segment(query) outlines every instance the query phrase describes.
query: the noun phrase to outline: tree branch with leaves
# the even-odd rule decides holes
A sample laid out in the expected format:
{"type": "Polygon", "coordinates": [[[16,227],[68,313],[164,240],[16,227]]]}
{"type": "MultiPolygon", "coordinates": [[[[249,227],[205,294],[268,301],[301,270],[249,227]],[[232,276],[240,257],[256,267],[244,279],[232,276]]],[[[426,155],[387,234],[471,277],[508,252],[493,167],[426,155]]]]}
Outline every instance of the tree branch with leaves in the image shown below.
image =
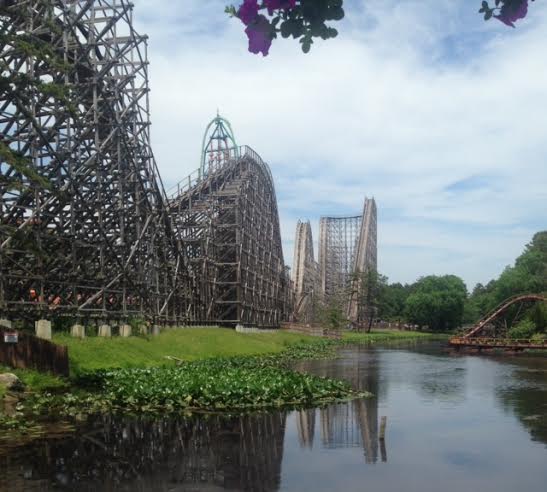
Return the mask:
{"type": "MultiPolygon", "coordinates": [[[[224,10],[232,17],[237,18],[244,24],[249,43],[249,52],[256,54],[268,55],[273,40],[278,37],[298,39],[305,54],[309,52],[316,37],[325,40],[338,36],[338,31],[329,24],[343,19],[345,15],[343,0],[245,0],[237,7],[230,5],[224,10]]],[[[494,18],[508,26],[515,27],[515,22],[527,16],[529,0],[495,0],[492,7],[488,1],[482,1],[479,13],[483,14],[485,21],[494,18]]]]}
{"type": "Polygon", "coordinates": [[[329,39],[338,36],[338,31],[327,23],[338,21],[344,17],[343,0],[245,0],[238,8],[232,5],[226,8],[226,12],[233,17],[239,18],[244,25],[249,42],[249,51],[256,54],[261,53],[266,56],[269,52],[272,41],[280,35],[284,38],[298,39],[304,53],[309,53],[314,38],[329,39]]]}

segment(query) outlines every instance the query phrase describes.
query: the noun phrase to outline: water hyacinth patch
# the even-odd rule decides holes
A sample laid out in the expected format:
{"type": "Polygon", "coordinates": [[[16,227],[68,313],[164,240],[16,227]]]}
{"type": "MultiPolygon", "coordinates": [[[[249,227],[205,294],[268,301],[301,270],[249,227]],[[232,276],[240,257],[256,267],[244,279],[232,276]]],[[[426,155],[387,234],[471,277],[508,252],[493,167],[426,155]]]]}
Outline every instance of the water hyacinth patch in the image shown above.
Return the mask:
{"type": "Polygon", "coordinates": [[[94,387],[102,399],[113,409],[124,409],[137,412],[191,410],[231,411],[278,407],[306,407],[362,395],[353,391],[347,383],[300,373],[274,366],[264,361],[261,365],[249,358],[215,359],[184,364],[178,367],[164,367],[141,369],[126,369],[96,372],[81,378],[81,382],[87,384],[88,388],[94,387]]]}

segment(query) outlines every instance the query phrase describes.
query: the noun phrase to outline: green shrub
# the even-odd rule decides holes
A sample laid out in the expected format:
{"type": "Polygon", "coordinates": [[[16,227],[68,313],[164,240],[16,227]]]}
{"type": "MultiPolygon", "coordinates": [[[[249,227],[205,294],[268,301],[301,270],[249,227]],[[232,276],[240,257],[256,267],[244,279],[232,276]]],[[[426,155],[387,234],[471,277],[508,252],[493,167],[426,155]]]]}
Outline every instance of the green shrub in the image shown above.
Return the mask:
{"type": "Polygon", "coordinates": [[[536,330],[536,326],[532,321],[525,319],[510,329],[508,333],[508,336],[513,339],[529,339],[535,334],[536,330]]]}
{"type": "Polygon", "coordinates": [[[547,339],[547,335],[540,333],[535,333],[531,338],[532,341],[538,343],[538,342],[540,343],[547,339]]]}
{"type": "Polygon", "coordinates": [[[547,303],[538,303],[528,312],[528,319],[533,321],[538,331],[543,332],[547,331],[547,303]]]}

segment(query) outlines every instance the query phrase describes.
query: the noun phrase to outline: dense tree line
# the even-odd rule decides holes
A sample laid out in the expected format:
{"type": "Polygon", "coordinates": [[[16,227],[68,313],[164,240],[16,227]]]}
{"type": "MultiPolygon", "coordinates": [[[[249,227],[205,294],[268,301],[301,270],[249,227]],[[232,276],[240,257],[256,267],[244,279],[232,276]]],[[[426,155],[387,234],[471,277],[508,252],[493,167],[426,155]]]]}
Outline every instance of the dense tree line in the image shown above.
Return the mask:
{"type": "Polygon", "coordinates": [[[389,284],[385,280],[379,293],[378,310],[378,317],[383,320],[414,324],[421,328],[426,328],[433,331],[451,331],[462,324],[465,304],[467,297],[467,289],[462,279],[454,275],[437,276],[431,275],[420,278],[416,283],[403,285],[399,283],[389,284]]]}
{"type": "Polygon", "coordinates": [[[477,284],[474,288],[469,298],[469,314],[471,319],[484,315],[490,311],[507,298],[518,294],[547,292],[547,230],[535,234],[531,242],[527,244],[524,251],[516,260],[514,265],[506,267],[498,279],[490,281],[487,285],[477,284]]]}
{"type": "MultiPolygon", "coordinates": [[[[488,313],[507,298],[516,295],[530,293],[547,294],[547,230],[535,234],[531,242],[527,244],[523,252],[516,260],[513,266],[507,266],[498,279],[490,281],[487,285],[477,284],[468,298],[466,309],[466,322],[472,322],[488,313]]],[[[523,320],[514,326],[509,326],[509,336],[516,338],[528,338],[538,333],[545,333],[547,329],[547,306],[543,304],[537,304],[528,311],[523,320]]],[[[509,317],[514,313],[509,312],[509,317]]]]}
{"type": "MultiPolygon", "coordinates": [[[[547,293],[547,230],[535,234],[531,242],[527,244],[524,251],[516,260],[513,266],[507,266],[500,276],[485,285],[477,284],[469,294],[461,278],[453,275],[423,277],[413,284],[388,283],[387,278],[382,276],[378,277],[377,317],[383,320],[414,324],[435,331],[449,331],[466,324],[473,324],[507,298],[515,295],[529,293],[547,293]]],[[[538,332],[547,332],[547,309],[545,305],[538,304],[527,312],[524,320],[517,325],[512,327],[509,334],[518,337],[526,337],[538,332]]]]}

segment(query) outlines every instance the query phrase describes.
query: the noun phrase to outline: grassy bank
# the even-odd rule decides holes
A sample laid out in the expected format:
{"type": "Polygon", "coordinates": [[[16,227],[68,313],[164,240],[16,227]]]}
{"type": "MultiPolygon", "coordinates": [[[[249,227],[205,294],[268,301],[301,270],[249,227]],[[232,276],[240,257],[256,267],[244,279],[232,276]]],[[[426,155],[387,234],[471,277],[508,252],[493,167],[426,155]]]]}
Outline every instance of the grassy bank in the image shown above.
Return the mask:
{"type": "MultiPolygon", "coordinates": [[[[72,374],[76,375],[97,370],[119,368],[137,368],[173,366],[173,361],[165,357],[172,356],[185,361],[243,356],[264,356],[284,353],[290,358],[313,358],[319,355],[329,355],[338,342],[305,335],[285,332],[241,334],[229,329],[209,328],[185,328],[167,331],[156,337],[148,337],[138,336],[126,338],[116,337],[111,338],[89,337],[82,340],[63,334],[55,334],[54,341],[59,344],[68,346],[72,374]]],[[[375,331],[371,333],[344,332],[341,343],[385,342],[403,340],[444,340],[450,335],[405,331],[375,331]]],[[[62,380],[51,375],[29,370],[12,369],[0,366],[0,372],[13,372],[33,391],[40,391],[67,385],[62,380]]]]}
{"type": "Polygon", "coordinates": [[[429,334],[410,332],[345,333],[342,340],[329,340],[280,331],[272,333],[241,334],[229,329],[209,328],[187,328],[167,331],[156,337],[105,338],[91,337],[82,340],[63,335],[56,335],[54,341],[68,346],[72,375],[71,381],[67,381],[33,371],[13,370],[27,386],[31,394],[23,399],[23,404],[16,416],[0,418],[0,428],[16,432],[43,432],[42,422],[47,422],[53,415],[71,422],[73,417],[99,412],[159,413],[189,411],[250,411],[266,408],[309,407],[364,395],[353,390],[346,382],[317,377],[292,371],[289,362],[296,359],[333,357],[338,346],[349,343],[382,342],[439,338],[429,334]],[[185,361],[178,367],[165,356],[172,356],[185,361]]]}
{"type": "Polygon", "coordinates": [[[75,355],[80,371],[71,377],[71,387],[65,392],[42,392],[31,396],[25,404],[21,416],[25,414],[30,421],[53,415],[66,418],[104,412],[142,413],[219,412],[255,411],[268,408],[306,408],[367,395],[353,389],[348,382],[293,371],[290,364],[294,359],[333,357],[338,343],[328,340],[281,332],[277,333],[241,335],[231,331],[214,329],[209,332],[202,330],[168,332],[153,339],[138,338],[120,341],[117,349],[139,348],[124,356],[125,368],[120,367],[122,361],[112,348],[111,359],[106,362],[113,367],[96,367],[99,356],[86,345],[96,346],[97,339],[71,340],[73,346],[79,347],[80,352],[75,355]],[[181,350],[180,342],[191,336],[201,338],[202,346],[210,346],[211,334],[214,339],[239,343],[239,351],[228,343],[224,347],[214,346],[198,356],[195,350],[190,353],[181,350]],[[186,355],[186,360],[175,362],[165,359],[163,350],[169,346],[169,354],[186,355]],[[146,352],[143,343],[155,348],[146,352]]]}
{"type": "MultiPolygon", "coordinates": [[[[0,365],[0,373],[8,372],[16,375],[25,385],[30,391],[34,392],[49,391],[69,386],[68,383],[62,379],[47,373],[43,373],[28,369],[16,369],[0,365]]],[[[3,397],[6,391],[4,387],[0,384],[0,398],[3,397]]]]}
{"type": "Polygon", "coordinates": [[[209,328],[186,328],[167,331],[156,337],[131,337],[127,338],[115,337],[109,339],[98,337],[88,338],[81,340],[65,335],[54,336],[54,342],[68,346],[71,368],[74,373],[85,372],[99,369],[148,367],[174,365],[165,356],[172,356],[188,361],[207,358],[249,355],[259,355],[279,353],[295,344],[318,342],[318,339],[309,336],[284,332],[248,334],[242,334],[229,329],[209,328]]]}

